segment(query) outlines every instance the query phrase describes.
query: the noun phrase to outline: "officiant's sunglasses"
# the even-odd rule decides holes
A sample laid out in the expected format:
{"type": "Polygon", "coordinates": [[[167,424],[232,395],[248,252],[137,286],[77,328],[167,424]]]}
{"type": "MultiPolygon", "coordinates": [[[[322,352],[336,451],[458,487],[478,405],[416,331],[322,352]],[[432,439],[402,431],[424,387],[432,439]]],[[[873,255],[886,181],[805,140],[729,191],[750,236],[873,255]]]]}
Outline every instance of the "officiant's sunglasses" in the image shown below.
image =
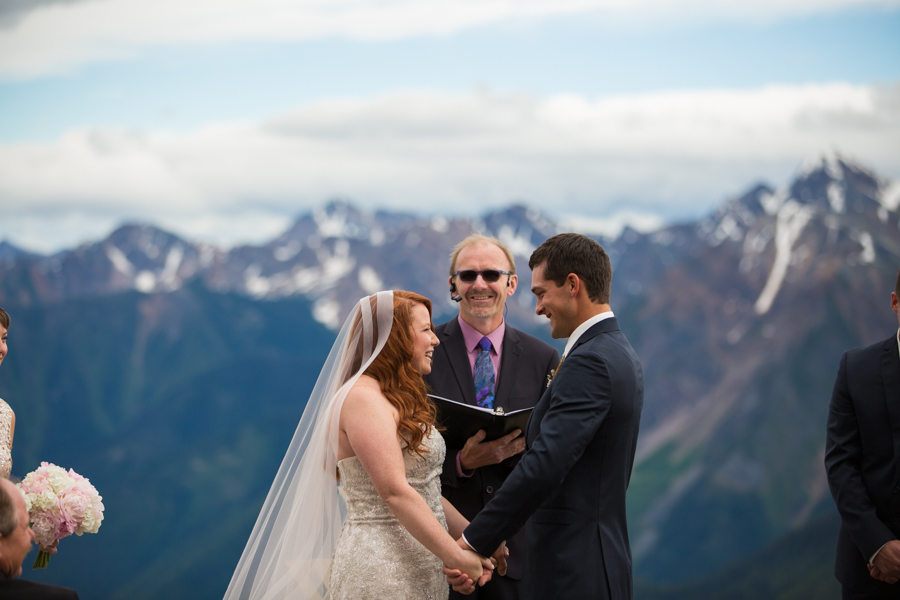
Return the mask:
{"type": "Polygon", "coordinates": [[[478,276],[481,275],[483,280],[487,283],[497,282],[502,274],[510,275],[514,274],[512,272],[500,270],[486,270],[482,271],[468,270],[463,270],[459,271],[456,271],[455,275],[459,277],[462,282],[469,283],[475,282],[478,276]]]}

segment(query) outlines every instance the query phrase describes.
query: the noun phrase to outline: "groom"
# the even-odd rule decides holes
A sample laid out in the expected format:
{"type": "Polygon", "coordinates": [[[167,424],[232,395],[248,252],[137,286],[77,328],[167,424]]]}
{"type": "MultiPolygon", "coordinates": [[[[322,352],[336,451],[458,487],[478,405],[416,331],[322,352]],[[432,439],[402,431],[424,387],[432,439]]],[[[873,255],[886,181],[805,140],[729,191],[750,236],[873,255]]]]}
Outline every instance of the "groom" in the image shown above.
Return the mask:
{"type": "Polygon", "coordinates": [[[492,501],[470,522],[458,544],[489,557],[502,542],[525,526],[529,545],[521,590],[523,600],[578,599],[607,599],[626,600],[632,598],[631,556],[625,515],[625,493],[631,476],[643,399],[642,369],[639,360],[618,325],[608,303],[612,272],[608,255],[598,243],[580,234],[561,234],[548,239],[531,255],[532,291],[537,298],[536,313],[550,319],[552,338],[569,338],[564,355],[552,381],[535,408],[526,430],[527,451],[492,501]]]}

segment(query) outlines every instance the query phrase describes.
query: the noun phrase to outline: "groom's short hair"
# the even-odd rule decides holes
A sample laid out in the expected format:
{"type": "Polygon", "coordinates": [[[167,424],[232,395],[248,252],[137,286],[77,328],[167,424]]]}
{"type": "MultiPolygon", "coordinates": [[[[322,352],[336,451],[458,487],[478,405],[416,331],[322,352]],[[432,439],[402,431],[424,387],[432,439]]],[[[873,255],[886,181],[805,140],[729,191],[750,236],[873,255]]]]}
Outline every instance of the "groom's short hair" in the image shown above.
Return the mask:
{"type": "Polygon", "coordinates": [[[895,286],[895,292],[899,298],[900,296],[900,271],[898,271],[898,274],[895,286]]]}
{"type": "Polygon", "coordinates": [[[558,286],[562,286],[570,273],[574,273],[584,282],[587,293],[592,302],[603,304],[609,303],[612,274],[611,262],[608,255],[599,243],[583,235],[574,233],[563,233],[549,238],[531,254],[528,268],[533,269],[544,262],[544,278],[552,281],[558,286]]]}

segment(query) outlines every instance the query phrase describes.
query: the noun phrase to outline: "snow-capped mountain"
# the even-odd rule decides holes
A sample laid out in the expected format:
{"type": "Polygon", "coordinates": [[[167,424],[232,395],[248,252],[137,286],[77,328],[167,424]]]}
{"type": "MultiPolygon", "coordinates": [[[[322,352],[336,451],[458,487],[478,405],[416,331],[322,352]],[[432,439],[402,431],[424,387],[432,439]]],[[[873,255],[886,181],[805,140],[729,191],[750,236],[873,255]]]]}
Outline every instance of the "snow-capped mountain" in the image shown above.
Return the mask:
{"type": "Polygon", "coordinates": [[[636,471],[629,497],[636,505],[632,529],[637,572],[662,581],[695,577],[756,550],[833,507],[822,466],[827,408],[840,354],[849,348],[878,341],[897,330],[889,299],[900,267],[900,201],[896,185],[843,157],[832,155],[804,166],[789,186],[778,190],[762,184],[729,201],[707,219],[615,241],[618,269],[613,305],[645,368],[645,402],[636,471]]]}
{"type": "Polygon", "coordinates": [[[299,218],[289,230],[265,245],[239,247],[226,252],[201,244],[193,244],[150,225],[126,225],[113,232],[107,239],[48,257],[31,256],[26,260],[0,260],[0,299],[13,298],[30,302],[55,302],[88,295],[115,293],[131,289],[146,293],[174,291],[197,277],[212,290],[238,292],[261,300],[301,295],[314,301],[316,319],[333,329],[361,296],[386,288],[414,289],[436,300],[437,314],[452,312],[447,289],[450,251],[456,242],[476,230],[497,236],[510,245],[521,268],[527,267],[527,259],[536,246],[558,230],[552,222],[534,211],[517,205],[476,219],[421,218],[407,214],[383,212],[365,213],[343,201],[334,201],[299,218]]]}
{"type": "MultiPolygon", "coordinates": [[[[839,155],[828,155],[801,167],[791,182],[781,188],[763,183],[727,201],[706,218],[642,233],[626,228],[616,239],[602,240],[614,263],[612,307],[644,366],[645,400],[636,466],[627,496],[636,577],[661,582],[695,579],[737,562],[833,509],[822,466],[827,405],[841,352],[886,338],[898,325],[888,303],[900,263],[900,186],[839,155]]],[[[16,338],[20,354],[26,351],[29,321],[42,324],[47,376],[40,386],[5,362],[2,382],[21,382],[23,393],[43,402],[72,401],[80,414],[98,415],[100,438],[121,427],[138,436],[148,407],[161,408],[172,390],[189,383],[195,400],[210,392],[223,439],[235,440],[255,411],[241,413],[242,422],[228,420],[245,397],[265,406],[266,394],[257,397],[261,383],[292,381],[279,370],[279,343],[295,354],[327,346],[321,333],[299,340],[294,333],[280,338],[278,324],[300,311],[333,329],[361,296],[383,288],[407,288],[433,298],[439,323],[457,311],[447,292],[448,256],[453,245],[474,230],[498,236],[514,251],[523,286],[509,304],[509,322],[547,337],[545,320],[534,317],[526,262],[533,248],[560,229],[552,217],[519,205],[467,219],[423,218],[411,214],[362,211],[340,200],[300,216],[290,229],[267,244],[223,250],[191,243],[149,225],[127,225],[102,240],[48,257],[31,255],[0,244],[0,306],[16,309],[16,338]],[[114,355],[127,383],[112,387],[78,351],[81,344],[102,349],[131,337],[136,341],[114,355]],[[234,320],[250,331],[254,350],[233,356],[225,367],[215,362],[241,340],[221,341],[215,329],[234,320]],[[165,350],[167,385],[149,396],[144,357],[161,343],[165,350]],[[96,328],[86,327],[79,344],[55,348],[55,329],[89,317],[96,328]],[[99,327],[119,296],[128,307],[111,330],[99,327]],[[211,342],[186,342],[191,330],[219,345],[209,360],[193,350],[211,342]],[[75,357],[81,365],[57,387],[56,372],[66,370],[75,357]],[[59,310],[71,300],[85,313],[59,310]],[[197,373],[168,372],[192,364],[197,373]]],[[[201,471],[221,458],[222,472],[228,474],[246,453],[261,467],[280,459],[259,434],[238,451],[211,451],[198,464],[201,471]]],[[[37,411],[52,429],[58,409],[37,411]]],[[[225,503],[222,511],[244,510],[225,503]]]]}

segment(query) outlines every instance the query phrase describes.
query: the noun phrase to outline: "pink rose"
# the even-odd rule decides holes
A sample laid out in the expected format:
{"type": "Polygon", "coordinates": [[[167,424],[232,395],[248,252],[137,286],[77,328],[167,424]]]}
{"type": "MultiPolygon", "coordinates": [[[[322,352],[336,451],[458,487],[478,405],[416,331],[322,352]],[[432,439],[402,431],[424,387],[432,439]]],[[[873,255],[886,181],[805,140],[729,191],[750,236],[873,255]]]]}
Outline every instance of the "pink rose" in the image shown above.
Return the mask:
{"type": "Polygon", "coordinates": [[[50,489],[48,474],[45,469],[39,469],[29,474],[22,482],[21,485],[22,490],[26,493],[40,493],[46,490],[50,489]]]}
{"type": "Polygon", "coordinates": [[[91,498],[82,490],[76,486],[71,486],[59,494],[59,505],[61,517],[66,526],[67,535],[75,532],[86,515],[91,509],[91,498]]]}
{"type": "Polygon", "coordinates": [[[63,536],[59,536],[62,520],[58,515],[49,511],[45,511],[32,515],[32,529],[35,535],[35,540],[41,548],[48,548],[56,540],[63,536]]]}

